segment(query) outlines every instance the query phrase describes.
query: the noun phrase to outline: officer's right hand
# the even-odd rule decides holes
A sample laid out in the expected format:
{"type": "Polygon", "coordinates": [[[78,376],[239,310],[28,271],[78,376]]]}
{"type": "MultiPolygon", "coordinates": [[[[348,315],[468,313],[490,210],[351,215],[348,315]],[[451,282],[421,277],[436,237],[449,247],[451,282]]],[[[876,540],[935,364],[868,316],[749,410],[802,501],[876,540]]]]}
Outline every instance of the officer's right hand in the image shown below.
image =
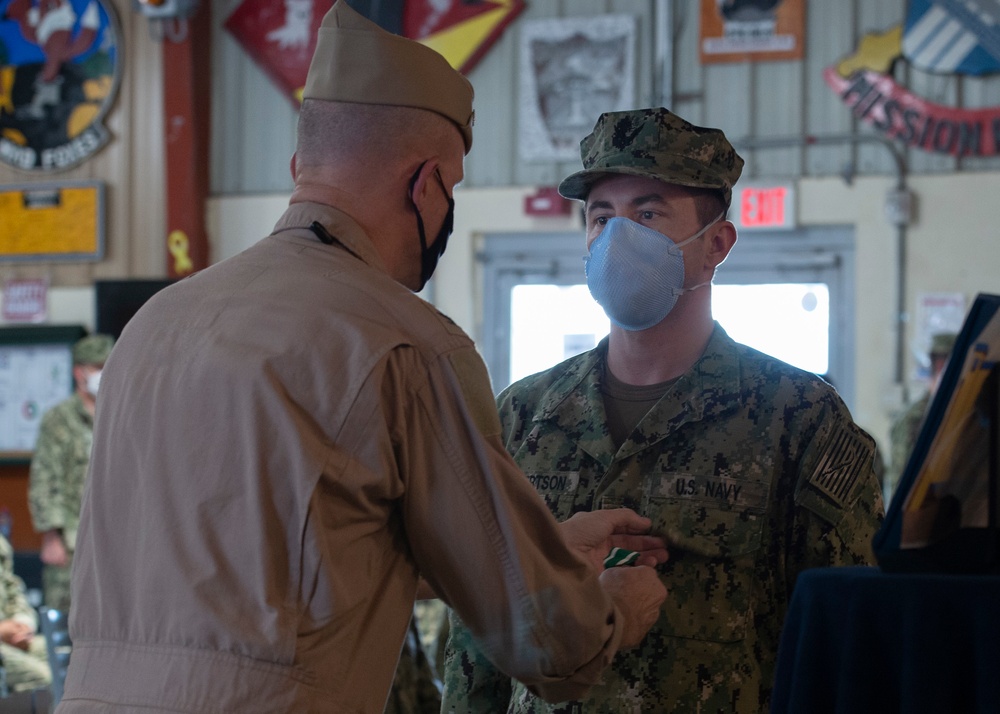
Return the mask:
{"type": "Polygon", "coordinates": [[[646,566],[608,568],[600,576],[600,582],[605,591],[610,595],[622,616],[623,635],[618,649],[623,650],[637,646],[659,617],[660,607],[667,595],[667,590],[654,569],[646,566]]]}

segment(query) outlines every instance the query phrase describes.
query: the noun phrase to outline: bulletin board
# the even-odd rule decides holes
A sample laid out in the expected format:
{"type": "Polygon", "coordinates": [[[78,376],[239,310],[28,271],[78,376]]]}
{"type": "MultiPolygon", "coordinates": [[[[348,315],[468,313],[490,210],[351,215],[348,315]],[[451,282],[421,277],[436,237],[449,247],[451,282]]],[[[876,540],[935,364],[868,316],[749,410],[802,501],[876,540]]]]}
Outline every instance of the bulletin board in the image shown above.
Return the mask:
{"type": "Polygon", "coordinates": [[[0,461],[28,461],[31,457],[42,416],[46,411],[71,395],[74,389],[72,370],[72,345],[87,333],[82,325],[65,326],[24,326],[0,328],[0,461]]]}
{"type": "Polygon", "coordinates": [[[0,186],[0,261],[75,260],[97,260],[103,257],[105,224],[104,187],[100,181],[37,183],[15,186],[0,186]]]}

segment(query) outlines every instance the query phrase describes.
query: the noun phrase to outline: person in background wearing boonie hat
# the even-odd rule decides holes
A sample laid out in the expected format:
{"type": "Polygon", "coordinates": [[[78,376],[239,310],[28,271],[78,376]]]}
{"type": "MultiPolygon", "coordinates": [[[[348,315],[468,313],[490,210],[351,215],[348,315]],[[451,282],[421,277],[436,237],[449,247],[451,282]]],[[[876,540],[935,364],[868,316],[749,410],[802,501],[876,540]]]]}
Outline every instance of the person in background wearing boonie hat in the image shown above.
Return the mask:
{"type": "Polygon", "coordinates": [[[921,397],[904,409],[890,427],[890,464],[887,470],[884,490],[887,500],[893,494],[912,450],[931,399],[937,390],[941,377],[955,344],[958,334],[950,332],[932,334],[930,349],[928,355],[930,371],[930,379],[927,390],[921,397]]]}
{"type": "Polygon", "coordinates": [[[42,416],[30,466],[28,502],[34,529],[42,535],[41,559],[43,563],[43,598],[46,606],[66,612],[70,605],[70,575],[83,493],[90,458],[97,395],[103,367],[114,345],[113,336],[102,334],[93,334],[80,339],[72,347],[72,373],[75,387],[72,395],[50,409],[42,416]]]}
{"type": "Polygon", "coordinates": [[[651,566],[667,558],[661,539],[643,535],[651,523],[626,508],[558,525],[505,450],[487,372],[469,336],[415,294],[429,280],[452,226],[453,192],[472,141],[472,87],[439,54],[418,43],[385,32],[340,1],[322,19],[299,118],[291,203],[272,233],[245,251],[158,292],[127,324],[104,371],[92,462],[73,573],[72,654],[59,714],[97,712],[382,713],[421,576],[472,625],[484,648],[500,667],[550,699],[584,695],[620,648],[636,645],[655,620],[667,592],[651,566]],[[602,557],[616,544],[640,551],[644,565],[597,574],[602,557]]]}
{"type": "Polygon", "coordinates": [[[695,712],[758,713],[767,711],[782,622],[798,572],[811,567],[873,563],[870,543],[882,519],[883,507],[873,465],[874,441],[855,424],[837,393],[822,379],[731,340],[711,315],[712,276],[736,243],[736,229],[725,217],[743,162],[721,131],[693,125],[663,108],[604,113],[580,146],[584,168],[560,183],[561,195],[584,202],[587,247],[586,278],[591,291],[612,320],[610,334],[596,348],[509,386],[498,398],[505,444],[560,521],[577,512],[620,506],[632,507],[653,521],[653,533],[666,537],[671,559],[657,568],[670,592],[657,623],[639,647],[617,656],[602,685],[578,702],[547,705],[493,669],[454,619],[445,659],[443,712],[569,712],[587,714],[619,712],[695,712]]]}

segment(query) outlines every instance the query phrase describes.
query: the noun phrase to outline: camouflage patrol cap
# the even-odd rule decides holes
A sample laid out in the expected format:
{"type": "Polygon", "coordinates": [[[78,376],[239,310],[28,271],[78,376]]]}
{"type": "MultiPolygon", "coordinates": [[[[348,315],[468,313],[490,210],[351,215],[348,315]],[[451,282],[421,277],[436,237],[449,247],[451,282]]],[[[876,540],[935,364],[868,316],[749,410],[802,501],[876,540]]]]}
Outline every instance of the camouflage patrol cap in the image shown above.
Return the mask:
{"type": "Polygon", "coordinates": [[[581,153],[584,169],[569,176],[559,184],[559,193],[566,198],[585,200],[595,182],[609,174],[634,175],[657,179],[667,183],[698,188],[720,189],[728,206],[731,202],[732,188],[740,176],[744,163],[721,130],[693,125],[664,108],[645,109],[605,113],[600,116],[591,134],[581,141],[581,153]]]}
{"type": "Polygon", "coordinates": [[[318,31],[316,47],[308,72],[302,99],[308,99],[418,108],[433,111],[452,121],[461,132],[467,154],[472,143],[473,108],[473,88],[469,81],[451,66],[443,56],[427,46],[386,31],[348,6],[345,0],[338,0],[324,17],[318,31]]]}
{"type": "Polygon", "coordinates": [[[933,335],[931,339],[931,346],[929,352],[930,355],[935,355],[946,356],[950,355],[954,346],[957,336],[955,333],[939,333],[933,335]]]}
{"type": "Polygon", "coordinates": [[[76,341],[72,349],[73,364],[86,364],[101,365],[105,363],[114,345],[114,339],[110,335],[102,334],[93,334],[76,341]]]}

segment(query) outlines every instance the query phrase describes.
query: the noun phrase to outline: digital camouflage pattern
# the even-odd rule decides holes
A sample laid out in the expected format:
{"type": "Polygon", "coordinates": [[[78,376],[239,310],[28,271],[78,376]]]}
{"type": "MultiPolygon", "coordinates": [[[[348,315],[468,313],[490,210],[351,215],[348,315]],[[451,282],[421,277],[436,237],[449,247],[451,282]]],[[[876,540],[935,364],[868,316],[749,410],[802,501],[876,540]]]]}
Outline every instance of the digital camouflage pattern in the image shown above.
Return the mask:
{"type": "MultiPolygon", "coordinates": [[[[29,483],[29,506],[35,530],[40,533],[55,529],[60,529],[67,551],[70,557],[75,549],[82,498],[90,457],[93,434],[93,420],[78,394],[74,394],[45,413],[42,418],[30,468],[29,483]]],[[[44,566],[43,581],[46,606],[68,611],[70,599],[70,567],[44,566]]]]}
{"type": "Polygon", "coordinates": [[[404,641],[392,686],[383,714],[439,714],[441,705],[441,688],[433,668],[424,650],[415,618],[411,622],[404,641]]]}
{"type": "MultiPolygon", "coordinates": [[[[31,639],[27,651],[5,643],[0,644],[0,656],[7,685],[13,691],[24,691],[48,686],[51,681],[51,671],[47,663],[47,652],[44,639],[40,634],[31,639]]],[[[38,617],[35,611],[26,599],[24,582],[14,573],[14,551],[8,540],[0,534],[0,620],[12,619],[21,622],[37,632],[38,617]]]]}
{"type": "Polygon", "coordinates": [[[674,184],[698,188],[719,189],[724,195],[726,205],[730,205],[733,186],[740,177],[744,162],[721,130],[694,125],[663,108],[655,108],[603,113],[598,119],[594,129],[581,143],[581,154],[584,170],[568,176],[559,186],[559,191],[564,197],[585,200],[592,186],[597,180],[610,173],[643,176],[674,184]]]}
{"type": "Polygon", "coordinates": [[[560,521],[579,511],[626,505],[653,519],[653,532],[668,538],[671,559],[659,569],[669,594],[657,623],[638,648],[620,653],[586,702],[547,705],[499,673],[476,650],[464,625],[452,615],[451,634],[445,659],[443,711],[456,713],[539,712],[622,714],[645,712],[714,712],[758,714],[768,709],[780,632],[797,574],[808,567],[874,563],[870,542],[883,517],[881,493],[873,467],[874,441],[854,423],[837,392],[817,377],[733,341],[718,324],[704,354],[688,373],[677,380],[616,452],[607,430],[600,382],[608,343],[508,387],[498,399],[506,446],[560,521]]]}
{"type": "Polygon", "coordinates": [[[917,436],[925,414],[929,406],[931,397],[930,393],[925,393],[922,397],[908,407],[896,420],[890,428],[890,466],[886,474],[886,480],[885,491],[890,495],[895,491],[917,436]]]}

